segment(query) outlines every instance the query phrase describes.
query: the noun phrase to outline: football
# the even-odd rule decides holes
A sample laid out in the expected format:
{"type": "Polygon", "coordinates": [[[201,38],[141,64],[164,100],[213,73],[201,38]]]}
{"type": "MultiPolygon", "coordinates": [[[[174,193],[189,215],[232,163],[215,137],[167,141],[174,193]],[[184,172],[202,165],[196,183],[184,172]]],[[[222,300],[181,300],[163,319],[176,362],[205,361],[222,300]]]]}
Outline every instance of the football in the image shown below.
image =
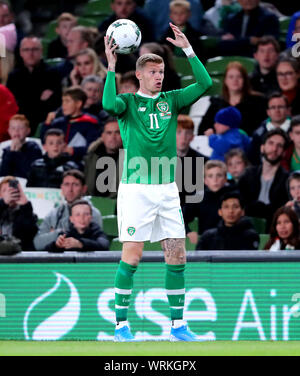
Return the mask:
{"type": "Polygon", "coordinates": [[[141,42],[141,32],[139,28],[133,21],[126,19],[119,19],[111,24],[108,28],[106,34],[109,38],[109,42],[112,38],[114,46],[117,43],[118,47],[115,51],[120,54],[129,54],[135,51],[139,46],[141,42]]]}

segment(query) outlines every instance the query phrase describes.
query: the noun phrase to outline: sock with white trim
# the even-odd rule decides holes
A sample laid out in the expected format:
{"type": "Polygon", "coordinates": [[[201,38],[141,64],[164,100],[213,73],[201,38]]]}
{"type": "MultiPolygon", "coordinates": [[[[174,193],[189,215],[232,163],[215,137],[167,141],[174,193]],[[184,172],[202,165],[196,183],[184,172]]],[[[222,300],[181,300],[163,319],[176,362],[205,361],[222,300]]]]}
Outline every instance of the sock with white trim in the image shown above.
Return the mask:
{"type": "Polygon", "coordinates": [[[115,304],[116,322],[118,323],[123,321],[127,321],[127,317],[130,300],[133,284],[133,276],[137,269],[137,266],[133,266],[126,263],[122,261],[120,261],[119,267],[116,274],[115,281],[115,304]]]}
{"type": "Polygon", "coordinates": [[[166,264],[166,272],[165,283],[166,291],[170,307],[171,320],[183,320],[183,314],[185,298],[185,281],[184,276],[185,264],[179,265],[170,265],[166,264]]]}

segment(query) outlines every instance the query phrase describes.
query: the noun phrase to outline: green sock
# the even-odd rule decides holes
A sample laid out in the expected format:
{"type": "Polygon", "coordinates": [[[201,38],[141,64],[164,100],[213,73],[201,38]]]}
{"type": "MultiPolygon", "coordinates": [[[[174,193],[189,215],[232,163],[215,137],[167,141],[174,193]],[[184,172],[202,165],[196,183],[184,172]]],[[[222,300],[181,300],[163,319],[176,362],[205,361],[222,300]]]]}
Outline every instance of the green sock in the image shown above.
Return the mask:
{"type": "Polygon", "coordinates": [[[185,264],[179,265],[170,265],[166,264],[166,271],[165,286],[168,299],[170,307],[171,320],[183,320],[183,315],[185,296],[185,281],[184,276],[185,264]]]}
{"type": "Polygon", "coordinates": [[[127,319],[128,310],[130,301],[130,297],[132,292],[133,282],[133,276],[137,269],[137,266],[133,266],[126,263],[122,261],[120,261],[119,267],[116,274],[115,281],[115,305],[116,319],[117,323],[121,321],[126,321],[127,319]]]}

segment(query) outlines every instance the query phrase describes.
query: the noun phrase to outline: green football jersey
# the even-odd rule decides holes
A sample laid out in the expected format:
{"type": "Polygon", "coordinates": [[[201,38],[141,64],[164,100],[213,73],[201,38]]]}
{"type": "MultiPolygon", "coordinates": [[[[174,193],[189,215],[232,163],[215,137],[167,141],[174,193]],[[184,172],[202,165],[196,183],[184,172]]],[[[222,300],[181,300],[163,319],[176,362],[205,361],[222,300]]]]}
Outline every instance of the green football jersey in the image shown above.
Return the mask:
{"type": "Polygon", "coordinates": [[[103,108],[118,119],[125,155],[122,182],[129,184],[135,183],[142,184],[164,184],[174,182],[176,175],[176,165],[177,159],[176,140],[177,118],[182,108],[190,105],[199,99],[211,84],[211,79],[198,57],[189,59],[197,82],[183,89],[160,93],[154,98],[141,93],[116,95],[115,78],[115,72],[108,72],[103,95],[103,108]]]}

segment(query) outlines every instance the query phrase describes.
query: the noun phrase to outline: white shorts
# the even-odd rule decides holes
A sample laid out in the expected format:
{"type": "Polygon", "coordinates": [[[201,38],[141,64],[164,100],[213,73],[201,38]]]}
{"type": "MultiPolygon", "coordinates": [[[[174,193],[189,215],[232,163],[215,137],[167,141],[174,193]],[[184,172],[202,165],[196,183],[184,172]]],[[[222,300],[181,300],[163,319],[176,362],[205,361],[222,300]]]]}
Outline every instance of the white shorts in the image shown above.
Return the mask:
{"type": "Polygon", "coordinates": [[[165,239],[185,238],[186,237],[177,184],[174,182],[169,184],[150,185],[142,184],[126,184],[120,183],[118,193],[118,199],[117,203],[118,213],[118,218],[119,238],[121,242],[142,242],[147,241],[156,242],[165,239]]]}

